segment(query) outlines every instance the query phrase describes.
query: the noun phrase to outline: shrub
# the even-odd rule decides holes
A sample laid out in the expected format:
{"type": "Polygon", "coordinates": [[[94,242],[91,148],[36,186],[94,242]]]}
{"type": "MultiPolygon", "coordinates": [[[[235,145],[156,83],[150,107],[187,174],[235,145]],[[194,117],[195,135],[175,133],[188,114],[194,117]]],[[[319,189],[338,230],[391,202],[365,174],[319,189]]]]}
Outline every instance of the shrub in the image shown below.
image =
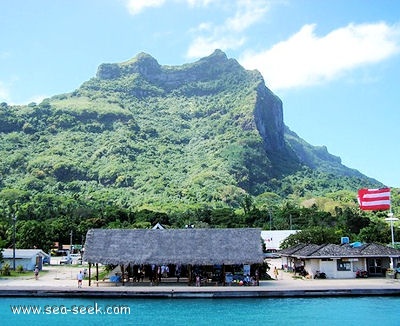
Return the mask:
{"type": "Polygon", "coordinates": [[[8,263],[6,263],[2,266],[1,270],[1,274],[4,276],[9,276],[11,275],[10,270],[10,264],[8,263]]]}

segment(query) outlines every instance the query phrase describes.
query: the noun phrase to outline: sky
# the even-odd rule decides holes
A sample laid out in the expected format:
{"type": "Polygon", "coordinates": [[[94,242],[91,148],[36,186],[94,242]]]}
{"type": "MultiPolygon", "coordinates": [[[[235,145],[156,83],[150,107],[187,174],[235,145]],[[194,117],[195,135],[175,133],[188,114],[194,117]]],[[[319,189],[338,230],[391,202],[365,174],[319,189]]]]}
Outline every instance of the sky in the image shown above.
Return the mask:
{"type": "Polygon", "coordinates": [[[391,0],[78,0],[0,0],[0,103],[17,104],[40,103],[44,98],[73,91],[96,74],[97,68],[101,63],[113,63],[127,61],[141,52],[149,53],[162,65],[180,65],[193,62],[212,53],[216,49],[220,49],[247,69],[257,69],[263,74],[266,85],[283,101],[284,124],[313,146],[326,146],[331,154],[341,157],[343,164],[379,181],[390,187],[400,187],[400,154],[398,142],[400,87],[400,1],[391,0]]]}

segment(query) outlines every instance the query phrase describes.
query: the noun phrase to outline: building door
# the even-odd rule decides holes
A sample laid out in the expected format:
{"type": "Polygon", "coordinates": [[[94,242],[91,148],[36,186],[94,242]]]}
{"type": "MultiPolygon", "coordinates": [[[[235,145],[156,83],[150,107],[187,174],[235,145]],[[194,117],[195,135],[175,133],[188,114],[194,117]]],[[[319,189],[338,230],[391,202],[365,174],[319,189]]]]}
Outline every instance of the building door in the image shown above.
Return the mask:
{"type": "Polygon", "coordinates": [[[383,275],[382,266],[382,259],[380,258],[368,258],[367,260],[368,272],[370,276],[381,276],[383,275]]]}

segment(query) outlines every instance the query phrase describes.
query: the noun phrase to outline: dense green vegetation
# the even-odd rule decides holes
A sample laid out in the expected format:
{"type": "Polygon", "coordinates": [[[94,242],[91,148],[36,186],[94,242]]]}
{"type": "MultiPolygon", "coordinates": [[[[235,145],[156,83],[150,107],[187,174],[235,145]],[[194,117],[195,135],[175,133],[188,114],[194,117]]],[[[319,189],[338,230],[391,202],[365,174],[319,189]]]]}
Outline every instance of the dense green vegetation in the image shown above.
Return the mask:
{"type": "MultiPolygon", "coordinates": [[[[54,241],[69,243],[71,230],[74,242],[80,244],[89,228],[112,227],[144,228],[159,223],[180,228],[189,223],[202,227],[241,227],[252,226],[277,229],[287,228],[336,227],[344,233],[366,238],[373,232],[382,231],[381,242],[387,241],[388,227],[377,223],[382,220],[382,214],[367,214],[357,211],[356,190],[361,187],[378,187],[382,184],[342,165],[339,158],[329,154],[325,147],[315,147],[306,143],[280,121],[281,108],[277,99],[265,86],[260,74],[244,70],[238,63],[218,51],[211,56],[194,63],[178,67],[162,67],[150,56],[142,54],[123,64],[101,64],[97,75],[72,93],[54,96],[38,104],[32,103],[26,106],[13,106],[0,103],[0,238],[8,247],[12,240],[13,217],[16,217],[17,247],[40,247],[47,250],[54,241]]],[[[394,191],[394,198],[398,202],[398,194],[394,191]]]]}

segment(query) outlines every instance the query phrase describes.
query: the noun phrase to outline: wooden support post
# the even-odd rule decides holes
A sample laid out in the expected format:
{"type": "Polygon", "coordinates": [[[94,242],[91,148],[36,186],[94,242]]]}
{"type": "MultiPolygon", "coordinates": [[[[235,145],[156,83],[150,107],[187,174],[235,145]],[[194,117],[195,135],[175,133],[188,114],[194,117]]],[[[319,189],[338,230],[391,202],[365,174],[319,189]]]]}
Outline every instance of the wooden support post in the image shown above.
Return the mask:
{"type": "Polygon", "coordinates": [[[122,284],[124,287],[125,283],[125,280],[124,273],[125,275],[124,270],[124,265],[120,265],[121,271],[122,284]]]}
{"type": "Polygon", "coordinates": [[[189,264],[188,267],[188,285],[189,285],[191,284],[192,274],[191,264],[189,264]]]}
{"type": "Polygon", "coordinates": [[[223,267],[222,270],[222,283],[224,287],[226,284],[225,269],[225,264],[223,264],[222,267],[223,267]]]}
{"type": "Polygon", "coordinates": [[[91,285],[91,264],[89,261],[89,281],[88,284],[90,288],[91,285]]]}

